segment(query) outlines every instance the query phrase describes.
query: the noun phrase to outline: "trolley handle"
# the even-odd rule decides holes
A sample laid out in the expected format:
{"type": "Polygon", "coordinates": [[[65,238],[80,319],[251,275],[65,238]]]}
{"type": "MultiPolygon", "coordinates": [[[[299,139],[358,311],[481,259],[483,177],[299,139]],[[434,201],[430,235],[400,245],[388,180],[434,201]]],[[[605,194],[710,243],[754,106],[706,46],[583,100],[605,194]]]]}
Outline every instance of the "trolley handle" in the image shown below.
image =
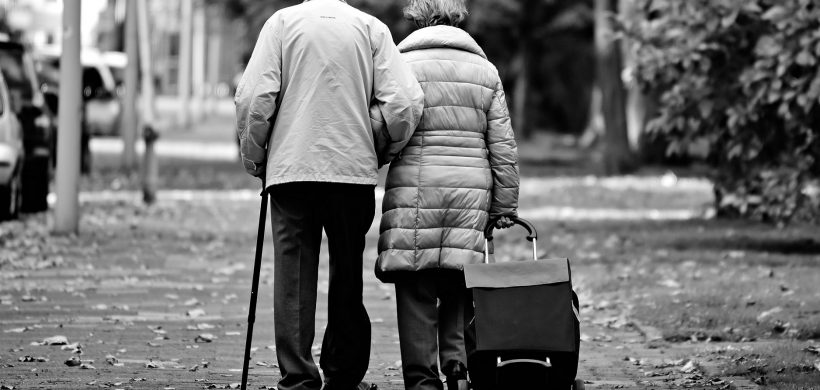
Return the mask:
{"type": "MultiPolygon", "coordinates": [[[[513,223],[520,226],[524,227],[527,231],[529,235],[525,238],[531,242],[537,239],[537,231],[532,223],[524,219],[520,218],[516,216],[508,216],[513,223]]],[[[484,232],[485,239],[489,241],[493,241],[493,231],[495,227],[496,222],[502,218],[500,217],[494,217],[489,220],[484,232]]]]}
{"type": "MultiPolygon", "coordinates": [[[[533,243],[532,251],[533,261],[537,260],[537,232],[532,223],[516,216],[509,217],[514,224],[524,227],[528,233],[526,239],[533,243]]],[[[496,217],[489,220],[484,232],[485,239],[484,258],[484,263],[490,263],[491,259],[490,254],[494,253],[491,243],[493,239],[492,233],[495,228],[495,224],[501,217],[496,217]]]]}

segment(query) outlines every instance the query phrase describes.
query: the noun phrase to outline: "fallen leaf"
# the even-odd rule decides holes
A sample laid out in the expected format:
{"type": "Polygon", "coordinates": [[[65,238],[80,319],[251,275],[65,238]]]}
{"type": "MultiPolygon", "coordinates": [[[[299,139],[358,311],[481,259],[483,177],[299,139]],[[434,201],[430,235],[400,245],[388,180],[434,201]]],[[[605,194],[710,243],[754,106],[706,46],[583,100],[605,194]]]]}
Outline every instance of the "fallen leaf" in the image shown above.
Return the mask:
{"type": "Polygon", "coordinates": [[[670,279],[666,279],[659,282],[658,283],[658,284],[664,287],[671,288],[679,288],[681,287],[680,283],[674,280],[670,279]]]}
{"type": "Polygon", "coordinates": [[[229,331],[224,333],[226,334],[224,335],[229,336],[237,336],[241,335],[241,332],[235,331],[229,331]]]}
{"type": "Polygon", "coordinates": [[[67,345],[69,344],[68,340],[66,336],[58,335],[56,336],[49,337],[45,339],[44,339],[40,345],[67,345]]]}
{"type": "Polygon", "coordinates": [[[735,251],[730,251],[725,254],[724,257],[732,259],[739,259],[743,258],[747,255],[744,251],[734,250],[735,251]]]}
{"type": "Polygon", "coordinates": [[[146,368],[154,369],[159,368],[159,365],[153,362],[149,362],[144,364],[146,368]]]}
{"type": "Polygon", "coordinates": [[[183,305],[188,306],[194,306],[200,303],[199,302],[196,298],[192,298],[188,300],[186,300],[183,304],[183,305]]]}
{"type": "Polygon", "coordinates": [[[680,370],[681,372],[686,373],[693,373],[697,371],[698,369],[697,365],[692,361],[691,360],[685,364],[680,370]]]}
{"type": "Polygon", "coordinates": [[[81,370],[82,369],[87,369],[92,370],[97,369],[94,366],[89,364],[84,363],[80,365],[81,370]]]}
{"type": "Polygon", "coordinates": [[[212,334],[208,333],[204,333],[197,336],[194,341],[197,343],[209,343],[213,341],[216,337],[212,334]]]}
{"type": "Polygon", "coordinates": [[[812,345],[805,348],[804,347],[804,351],[814,354],[820,354],[820,347],[812,345]]]}
{"type": "Polygon", "coordinates": [[[758,315],[757,317],[757,321],[762,321],[768,317],[773,316],[771,315],[779,313],[783,311],[783,308],[778,306],[771,309],[763,312],[758,315]]]}
{"type": "Polygon", "coordinates": [[[82,346],[77,342],[73,343],[64,345],[59,349],[64,350],[69,350],[73,353],[81,353],[82,351],[82,346]]]}
{"type": "Polygon", "coordinates": [[[108,354],[105,359],[107,364],[115,366],[119,363],[118,359],[115,356],[108,354]]]}
{"type": "Polygon", "coordinates": [[[26,355],[26,356],[18,358],[19,363],[20,362],[47,362],[50,360],[44,357],[34,357],[26,355]]]}
{"type": "Polygon", "coordinates": [[[65,365],[70,367],[74,367],[82,365],[82,363],[79,358],[75,357],[72,357],[64,362],[65,365]]]}
{"type": "Polygon", "coordinates": [[[186,315],[192,318],[197,318],[205,315],[206,314],[204,310],[200,308],[196,308],[198,309],[189,310],[186,314],[188,314],[186,315]]]}
{"type": "Polygon", "coordinates": [[[26,331],[30,330],[32,329],[28,327],[24,327],[22,328],[16,328],[4,330],[4,333],[22,333],[26,331]]]}

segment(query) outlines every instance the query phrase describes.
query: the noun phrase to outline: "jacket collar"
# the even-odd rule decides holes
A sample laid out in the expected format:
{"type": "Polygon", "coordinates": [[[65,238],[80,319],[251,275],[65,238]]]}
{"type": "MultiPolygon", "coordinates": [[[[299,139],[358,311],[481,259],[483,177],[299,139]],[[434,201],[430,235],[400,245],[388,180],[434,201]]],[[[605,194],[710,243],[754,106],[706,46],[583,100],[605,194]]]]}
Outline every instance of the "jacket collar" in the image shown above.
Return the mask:
{"type": "Polygon", "coordinates": [[[486,59],[486,54],[471,36],[465,31],[455,27],[441,25],[422,28],[412,33],[399,44],[398,48],[402,53],[415,50],[434,48],[452,48],[467,51],[478,55],[486,59]]]}

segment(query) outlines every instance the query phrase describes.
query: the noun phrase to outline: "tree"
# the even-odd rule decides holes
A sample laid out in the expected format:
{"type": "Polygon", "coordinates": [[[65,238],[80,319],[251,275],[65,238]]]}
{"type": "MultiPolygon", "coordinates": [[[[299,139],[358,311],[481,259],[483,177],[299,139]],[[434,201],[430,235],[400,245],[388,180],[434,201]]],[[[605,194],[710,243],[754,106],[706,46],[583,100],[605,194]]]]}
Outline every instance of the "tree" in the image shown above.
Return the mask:
{"type": "Polygon", "coordinates": [[[624,31],[632,40],[640,83],[648,90],[662,91],[659,114],[648,126],[651,131],[661,134],[669,140],[668,154],[683,153],[698,141],[707,143],[706,160],[713,168],[716,207],[720,215],[730,215],[774,221],[801,219],[820,220],[820,201],[817,194],[820,170],[820,66],[820,7],[810,0],[695,0],[683,2],[670,0],[637,0],[639,12],[626,22],[624,31]]]}
{"type": "Polygon", "coordinates": [[[588,24],[590,12],[589,1],[553,0],[474,0],[469,3],[471,13],[466,29],[473,34],[493,61],[502,71],[510,74],[512,82],[507,85],[512,109],[512,120],[516,130],[516,134],[525,139],[530,137],[534,129],[533,112],[539,110],[532,103],[536,88],[541,87],[551,88],[537,83],[539,68],[545,58],[556,54],[543,51],[545,43],[558,32],[567,29],[576,29],[583,28],[588,24]]]}

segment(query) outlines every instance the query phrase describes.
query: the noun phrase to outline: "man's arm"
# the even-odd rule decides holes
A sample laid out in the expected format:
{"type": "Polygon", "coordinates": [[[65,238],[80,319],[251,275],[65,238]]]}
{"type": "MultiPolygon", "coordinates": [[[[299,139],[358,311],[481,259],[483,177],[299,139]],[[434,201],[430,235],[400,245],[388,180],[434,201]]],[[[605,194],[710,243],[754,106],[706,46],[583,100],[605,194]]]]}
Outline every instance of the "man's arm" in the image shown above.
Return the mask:
{"type": "Polygon", "coordinates": [[[380,133],[387,135],[387,150],[377,150],[377,154],[385,157],[383,162],[388,162],[400,152],[409,141],[418,124],[421,119],[424,95],[410,68],[402,58],[392,39],[389,29],[383,23],[379,23],[373,27],[373,34],[371,38],[374,49],[373,59],[374,63],[374,99],[380,111],[386,131],[380,133]]]}
{"type": "Polygon", "coordinates": [[[276,109],[276,100],[280,91],[281,81],[281,39],[280,32],[281,22],[275,13],[264,25],[250,59],[237,88],[235,99],[237,123],[237,133],[240,143],[240,151],[244,167],[249,174],[262,178],[265,172],[265,164],[267,156],[267,144],[270,137],[276,109]]]}
{"type": "Polygon", "coordinates": [[[511,216],[517,216],[519,188],[519,175],[517,147],[510,119],[502,83],[499,81],[494,94],[491,106],[487,113],[488,126],[486,136],[486,141],[493,178],[493,187],[490,213],[490,217],[511,216]]]}

